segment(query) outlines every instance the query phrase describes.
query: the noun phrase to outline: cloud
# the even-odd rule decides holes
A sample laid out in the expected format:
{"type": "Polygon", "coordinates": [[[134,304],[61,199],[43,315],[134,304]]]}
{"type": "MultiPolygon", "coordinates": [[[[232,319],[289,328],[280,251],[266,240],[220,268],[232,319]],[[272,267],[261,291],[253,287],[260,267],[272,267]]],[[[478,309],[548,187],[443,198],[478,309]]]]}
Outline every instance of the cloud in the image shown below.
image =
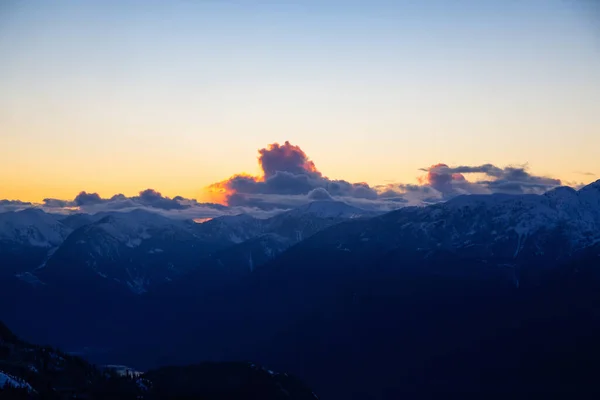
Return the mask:
{"type": "Polygon", "coordinates": [[[29,202],[24,202],[17,200],[0,200],[0,205],[5,206],[27,206],[33,204],[29,202]]]}
{"type": "Polygon", "coordinates": [[[44,199],[43,200],[43,205],[50,208],[64,208],[71,207],[73,206],[73,202],[65,200],[58,199],[52,198],[46,198],[44,199]]]}
{"type": "MultiPolygon", "coordinates": [[[[426,173],[416,179],[416,183],[390,183],[373,187],[363,182],[351,182],[341,179],[331,179],[324,175],[301,148],[287,141],[283,144],[273,143],[258,151],[258,163],[262,171],[259,175],[237,174],[225,180],[210,185],[206,190],[215,200],[209,203],[200,203],[196,200],[177,196],[170,198],[153,189],[146,189],[131,197],[119,194],[104,199],[97,193],[80,192],[73,200],[46,198],[40,206],[47,211],[64,213],[75,212],[95,213],[106,211],[127,211],[135,209],[143,209],[174,218],[198,219],[245,213],[260,217],[267,217],[279,212],[303,205],[312,201],[342,201],[353,206],[375,211],[390,211],[401,207],[433,204],[447,200],[459,195],[505,193],[513,194],[542,193],[561,184],[560,179],[532,174],[525,165],[499,167],[493,164],[451,166],[442,162],[419,170],[426,173]]],[[[31,203],[0,201],[0,211],[28,207],[31,203]]]]}
{"type": "Polygon", "coordinates": [[[89,194],[84,191],[82,191],[75,197],[74,202],[77,206],[81,206],[94,204],[98,204],[103,202],[103,199],[96,193],[89,193],[89,194]]]}
{"type": "Polygon", "coordinates": [[[60,207],[64,208],[71,207],[105,209],[103,208],[117,209],[132,208],[138,206],[143,206],[157,209],[170,210],[182,210],[191,207],[191,203],[179,195],[176,199],[172,199],[161,194],[153,189],[147,189],[140,192],[138,196],[128,197],[122,194],[117,194],[109,198],[103,198],[97,193],[88,193],[84,191],[80,192],[72,201],[68,201],[56,199],[44,199],[44,205],[47,207],[60,207]]]}
{"type": "Polygon", "coordinates": [[[534,175],[527,171],[527,166],[509,166],[501,168],[491,164],[487,164],[476,166],[462,166],[450,167],[445,164],[437,164],[427,168],[421,168],[428,173],[420,179],[421,184],[431,187],[441,193],[444,198],[448,198],[461,194],[484,194],[497,193],[520,194],[540,194],[562,184],[559,179],[534,175]],[[474,181],[468,181],[464,174],[482,174],[487,178],[474,181]]]}
{"type": "MultiPolygon", "coordinates": [[[[56,213],[75,213],[80,212],[94,214],[99,212],[126,211],[137,209],[142,209],[170,217],[183,219],[206,218],[212,218],[232,213],[239,213],[252,211],[247,209],[235,210],[219,204],[211,203],[200,203],[194,199],[187,199],[181,196],[170,198],[153,189],[141,190],[137,196],[128,197],[122,194],[116,194],[108,198],[103,198],[97,193],[80,192],[73,200],[66,200],[51,198],[46,198],[39,206],[47,212],[56,213]]],[[[34,205],[28,202],[29,207],[34,205]]]]}
{"type": "Polygon", "coordinates": [[[574,172],[581,175],[583,175],[593,177],[598,176],[594,173],[590,172],[578,171],[574,172]]]}
{"type": "Polygon", "coordinates": [[[18,200],[4,200],[0,199],[0,212],[18,211],[27,208],[31,207],[33,204],[29,202],[25,202],[18,200]]]}
{"type": "Polygon", "coordinates": [[[188,208],[191,206],[183,204],[176,200],[167,197],[163,197],[162,194],[152,189],[148,189],[141,192],[138,197],[133,199],[138,201],[142,204],[146,206],[167,210],[172,210],[177,209],[179,210],[188,208]]]}
{"type": "Polygon", "coordinates": [[[208,187],[208,191],[220,201],[231,206],[249,206],[267,209],[279,208],[283,209],[302,204],[319,197],[324,198],[336,198],[344,200],[359,199],[367,199],[374,200],[378,198],[378,194],[376,190],[365,183],[353,183],[343,180],[333,180],[324,176],[301,148],[287,141],[282,145],[274,143],[258,151],[259,155],[258,162],[262,172],[262,176],[252,176],[244,174],[237,174],[224,181],[214,183],[208,187]]]}
{"type": "Polygon", "coordinates": [[[265,148],[259,150],[259,163],[263,171],[265,178],[269,178],[280,172],[286,172],[295,175],[312,175],[319,178],[321,174],[316,168],[314,163],[308,159],[307,155],[301,150],[299,146],[295,146],[286,141],[283,146],[276,143],[274,143],[265,148]]]}
{"type": "Polygon", "coordinates": [[[339,200],[355,205],[361,205],[384,210],[392,209],[407,205],[419,205],[435,203],[463,194],[522,193],[542,193],[561,184],[559,179],[535,175],[529,172],[526,166],[511,166],[501,167],[491,164],[450,166],[441,162],[426,168],[420,168],[427,174],[417,178],[418,184],[395,183],[372,187],[366,183],[352,183],[345,180],[331,179],[325,176],[301,148],[287,141],[282,145],[274,143],[258,151],[258,162],[263,174],[256,176],[238,174],[209,186],[208,191],[221,203],[237,207],[252,207],[266,210],[291,208],[318,199],[330,199],[339,200]],[[475,180],[469,179],[475,175],[480,178],[475,180]]]}
{"type": "Polygon", "coordinates": [[[279,208],[263,209],[245,205],[231,207],[215,203],[201,203],[196,200],[177,196],[170,198],[153,189],[142,190],[137,196],[128,197],[122,194],[117,194],[105,199],[96,193],[81,192],[71,200],[48,198],[44,199],[42,203],[34,203],[15,200],[0,200],[0,213],[12,211],[17,211],[33,207],[39,208],[49,213],[56,214],[71,214],[80,213],[95,214],[101,212],[127,212],[139,209],[160,214],[167,217],[178,219],[200,219],[213,218],[225,215],[250,214],[258,218],[267,218],[283,210],[279,208]]]}

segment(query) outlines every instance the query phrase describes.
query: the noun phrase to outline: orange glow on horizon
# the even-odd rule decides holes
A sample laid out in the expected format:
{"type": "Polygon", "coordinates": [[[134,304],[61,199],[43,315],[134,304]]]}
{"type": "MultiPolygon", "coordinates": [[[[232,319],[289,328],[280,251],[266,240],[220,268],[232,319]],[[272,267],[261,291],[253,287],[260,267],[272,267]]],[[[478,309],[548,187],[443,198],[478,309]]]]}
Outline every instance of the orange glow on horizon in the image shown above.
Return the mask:
{"type": "Polygon", "coordinates": [[[226,180],[211,184],[205,190],[206,197],[209,202],[216,203],[223,205],[228,205],[227,198],[236,192],[234,189],[230,187],[230,183],[233,179],[238,178],[245,178],[253,180],[257,182],[265,181],[263,177],[254,176],[250,174],[246,173],[240,173],[232,176],[226,180]]]}
{"type": "Polygon", "coordinates": [[[195,218],[194,217],[193,222],[200,224],[207,222],[213,219],[214,218],[195,218]]]}

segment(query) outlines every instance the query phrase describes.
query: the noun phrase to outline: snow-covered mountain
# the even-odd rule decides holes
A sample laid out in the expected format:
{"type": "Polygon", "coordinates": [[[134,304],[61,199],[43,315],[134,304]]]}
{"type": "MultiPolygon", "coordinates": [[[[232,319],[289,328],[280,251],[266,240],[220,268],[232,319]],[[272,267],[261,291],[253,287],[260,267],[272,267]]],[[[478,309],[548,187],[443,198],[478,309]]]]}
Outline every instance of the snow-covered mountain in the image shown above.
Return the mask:
{"type": "Polygon", "coordinates": [[[259,235],[263,232],[263,221],[246,214],[240,214],[231,216],[222,216],[200,224],[195,224],[194,229],[195,233],[201,238],[206,241],[217,242],[229,242],[233,244],[238,244],[255,237],[259,235]]]}
{"type": "MultiPolygon", "coordinates": [[[[206,231],[211,235],[230,239],[236,244],[222,250],[214,252],[207,259],[203,260],[203,265],[226,270],[234,274],[244,274],[250,272],[278,256],[292,246],[310,237],[320,231],[345,221],[372,217],[379,214],[351,206],[343,202],[335,201],[316,201],[266,219],[258,219],[245,215],[218,218],[201,225],[201,228],[211,228],[206,231]]],[[[201,273],[202,279],[207,279],[201,273]]]]}
{"type": "Polygon", "coordinates": [[[56,217],[46,213],[39,209],[31,208],[20,211],[0,213],[0,243],[6,244],[11,243],[27,245],[35,247],[50,248],[59,245],[72,230],[60,222],[56,217]]]}
{"type": "Polygon", "coordinates": [[[244,214],[219,217],[198,225],[196,231],[200,236],[207,240],[231,241],[233,243],[238,244],[265,234],[276,234],[292,242],[297,242],[323,228],[346,219],[369,217],[381,214],[354,207],[340,201],[315,201],[305,205],[282,213],[266,219],[260,219],[244,214]]]}
{"type": "MultiPolygon", "coordinates": [[[[600,181],[578,190],[560,187],[542,195],[497,195],[457,197],[446,203],[423,207],[412,207],[369,218],[354,218],[355,210],[339,212],[336,205],[312,205],[262,220],[246,216],[220,217],[202,224],[164,220],[150,216],[106,215],[74,230],[42,269],[34,272],[46,285],[10,294],[16,307],[6,307],[1,313],[25,333],[49,337],[48,341],[85,339],[78,347],[92,345],[99,348],[129,338],[116,351],[143,358],[169,338],[162,355],[170,354],[179,364],[199,355],[215,358],[233,354],[246,360],[261,356],[277,364],[292,360],[289,368],[313,370],[315,380],[344,366],[337,382],[354,381],[367,373],[371,378],[357,392],[387,386],[404,376],[408,393],[415,378],[405,373],[416,365],[425,365],[454,353],[442,373],[436,376],[443,383],[463,379],[463,388],[470,387],[481,363],[459,376],[450,375],[463,358],[478,354],[483,343],[487,349],[480,361],[492,354],[502,368],[495,368],[488,377],[507,370],[534,345],[540,343],[532,361],[541,359],[551,343],[577,343],[582,331],[587,335],[597,321],[600,242],[600,181]],[[517,335],[499,346],[494,342],[498,332],[517,335]],[[30,322],[44,318],[46,328],[41,332],[30,322]],[[66,283],[80,286],[78,293],[62,289],[66,283]],[[171,261],[181,273],[164,269],[171,261]],[[521,336],[524,323],[534,327],[521,336]],[[571,303],[575,312],[563,313],[571,303]],[[536,319],[542,306],[544,318],[536,319]],[[374,372],[371,365],[384,365],[374,372]]],[[[540,361],[537,368],[524,367],[522,377],[544,366],[540,361]]],[[[515,377],[513,372],[501,380],[503,385],[515,377]]],[[[539,379],[540,386],[553,380],[539,379]]]]}
{"type": "Polygon", "coordinates": [[[8,387],[20,389],[24,389],[25,391],[30,393],[34,393],[35,391],[31,385],[25,381],[12,375],[8,374],[4,372],[0,371],[0,389],[3,388],[8,387]]]}
{"type": "MultiPolygon", "coordinates": [[[[600,180],[577,191],[566,187],[556,188],[543,195],[508,195],[504,194],[460,196],[447,202],[426,207],[407,207],[372,219],[352,221],[320,232],[294,249],[294,258],[300,254],[315,255],[320,252],[327,252],[328,256],[346,253],[353,259],[360,260],[370,259],[372,263],[383,256],[389,257],[390,252],[396,254],[395,262],[406,265],[418,265],[444,255],[440,262],[450,254],[463,260],[471,260],[516,270],[521,265],[530,265],[534,259],[541,265],[548,266],[558,264],[580,251],[600,242],[600,180]]],[[[312,259],[306,263],[315,263],[312,259]]]]}
{"type": "Polygon", "coordinates": [[[341,201],[325,200],[320,200],[318,201],[314,201],[305,205],[289,211],[284,214],[291,217],[308,216],[313,216],[321,218],[359,218],[381,214],[376,212],[368,211],[349,205],[346,203],[341,201]]]}
{"type": "Polygon", "coordinates": [[[71,233],[45,264],[46,267],[35,272],[42,282],[69,283],[81,284],[84,279],[104,280],[106,284],[125,286],[135,293],[142,293],[155,284],[168,281],[197,266],[197,262],[208,249],[195,234],[188,222],[170,219],[157,214],[139,210],[126,213],[111,213],[107,215],[94,215],[95,222],[82,226],[71,233]]]}
{"type": "Polygon", "coordinates": [[[167,283],[195,269],[206,267],[222,267],[234,271],[251,271],[274,258],[292,246],[325,230],[307,245],[339,251],[361,252],[404,251],[417,258],[442,251],[453,251],[465,257],[493,260],[499,265],[515,267],[521,258],[532,257],[559,259],[600,241],[600,180],[577,191],[567,187],[557,188],[543,195],[474,195],[457,197],[445,203],[424,207],[410,207],[381,215],[336,201],[316,201],[267,219],[260,219],[247,215],[224,216],[200,224],[172,219],[142,210],[61,217],[35,209],[0,214],[0,260],[3,273],[16,274],[24,281],[37,285],[49,282],[75,282],[74,278],[84,276],[123,286],[136,293],[143,293],[155,285],[167,283]],[[348,222],[339,227],[333,227],[341,222],[348,222]]]}
{"type": "MultiPolygon", "coordinates": [[[[532,382],[530,371],[544,371],[549,360],[556,365],[566,365],[561,358],[565,349],[578,356],[598,347],[591,332],[598,332],[598,288],[600,284],[599,182],[577,191],[562,187],[543,195],[512,195],[466,196],[428,207],[407,208],[369,219],[350,219],[321,230],[258,266],[258,255],[266,249],[264,240],[248,250],[243,243],[219,255],[224,267],[236,264],[250,272],[235,285],[223,286],[207,296],[197,289],[203,277],[173,282],[171,291],[152,300],[153,309],[169,300],[170,309],[182,310],[178,320],[169,315],[171,327],[166,336],[185,332],[172,354],[206,354],[220,345],[231,352],[234,345],[249,360],[255,353],[285,363],[282,354],[293,354],[299,368],[315,369],[315,380],[327,371],[345,369],[339,381],[359,380],[367,374],[371,378],[345,396],[398,384],[398,377],[405,377],[406,394],[423,373],[407,374],[417,366],[430,365],[431,380],[420,378],[422,387],[443,382],[442,387],[460,382],[457,387],[472,389],[473,376],[480,376],[482,364],[490,366],[486,380],[495,388],[513,380],[515,360],[529,359],[513,388],[546,388],[548,383],[571,375],[557,367],[550,380],[543,372],[532,382]],[[574,349],[581,339],[587,339],[582,351],[574,349]],[[502,370],[512,372],[498,379],[502,370]],[[469,368],[465,368],[464,360],[469,359],[469,368]],[[373,371],[372,365],[383,366],[373,371]]],[[[372,397],[382,398],[380,391],[372,397]]]]}
{"type": "Polygon", "coordinates": [[[32,208],[21,211],[0,213],[0,276],[8,274],[22,273],[36,268],[43,264],[48,257],[64,240],[72,232],[71,228],[61,223],[57,217],[46,213],[38,209],[32,208]]]}
{"type": "MultiPolygon", "coordinates": [[[[80,286],[87,282],[109,287],[117,286],[139,294],[145,292],[154,286],[167,283],[195,269],[224,264],[225,260],[244,260],[242,269],[252,269],[274,257],[290,246],[321,230],[344,220],[373,214],[340,202],[329,201],[312,203],[268,219],[260,219],[247,215],[224,216],[202,223],[172,219],[143,210],[62,216],[47,214],[40,210],[28,210],[17,213],[0,214],[4,221],[5,235],[22,244],[19,254],[37,254],[34,261],[11,254],[11,260],[19,258],[22,265],[9,271],[23,281],[36,286],[47,284],[63,286],[80,286]],[[38,254],[31,250],[32,245],[39,247],[38,254]],[[222,258],[230,247],[232,252],[222,258]]],[[[227,265],[232,268],[240,268],[239,262],[227,265]]],[[[12,248],[3,243],[2,249],[12,248]]]]}

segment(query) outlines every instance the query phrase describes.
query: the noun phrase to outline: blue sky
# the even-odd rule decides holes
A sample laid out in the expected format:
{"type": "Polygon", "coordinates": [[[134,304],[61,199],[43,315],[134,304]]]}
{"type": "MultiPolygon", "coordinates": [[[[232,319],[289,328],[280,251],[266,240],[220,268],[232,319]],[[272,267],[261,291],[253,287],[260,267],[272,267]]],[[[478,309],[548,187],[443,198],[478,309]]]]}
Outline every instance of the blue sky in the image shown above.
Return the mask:
{"type": "Polygon", "coordinates": [[[419,168],[442,162],[451,165],[493,163],[499,165],[528,163],[533,171],[571,181],[588,179],[577,172],[600,173],[597,151],[600,146],[600,20],[591,2],[577,1],[244,1],[4,1],[0,6],[0,174],[1,198],[36,200],[49,196],[68,197],[83,189],[103,194],[132,193],[151,186],[171,195],[200,196],[203,187],[241,171],[256,173],[256,151],[270,143],[289,141],[301,147],[325,175],[375,184],[391,181],[415,182],[419,168]]]}

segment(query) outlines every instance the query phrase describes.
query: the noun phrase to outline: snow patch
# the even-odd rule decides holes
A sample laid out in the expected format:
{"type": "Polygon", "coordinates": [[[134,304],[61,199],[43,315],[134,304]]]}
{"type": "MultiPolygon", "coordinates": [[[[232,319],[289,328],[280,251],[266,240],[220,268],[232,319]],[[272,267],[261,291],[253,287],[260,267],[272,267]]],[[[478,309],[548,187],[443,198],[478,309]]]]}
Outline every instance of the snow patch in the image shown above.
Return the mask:
{"type": "Polygon", "coordinates": [[[45,285],[45,283],[41,281],[38,277],[33,274],[29,272],[23,272],[25,273],[16,274],[15,276],[19,279],[28,283],[34,286],[38,286],[45,285]]]}
{"type": "Polygon", "coordinates": [[[8,385],[17,388],[23,388],[31,392],[36,392],[31,385],[25,381],[17,378],[11,375],[4,372],[0,371],[0,388],[8,385]]]}
{"type": "Polygon", "coordinates": [[[130,281],[127,281],[127,284],[131,291],[136,294],[142,294],[148,291],[146,287],[147,283],[146,279],[141,278],[137,277],[139,278],[134,278],[130,281]]]}

